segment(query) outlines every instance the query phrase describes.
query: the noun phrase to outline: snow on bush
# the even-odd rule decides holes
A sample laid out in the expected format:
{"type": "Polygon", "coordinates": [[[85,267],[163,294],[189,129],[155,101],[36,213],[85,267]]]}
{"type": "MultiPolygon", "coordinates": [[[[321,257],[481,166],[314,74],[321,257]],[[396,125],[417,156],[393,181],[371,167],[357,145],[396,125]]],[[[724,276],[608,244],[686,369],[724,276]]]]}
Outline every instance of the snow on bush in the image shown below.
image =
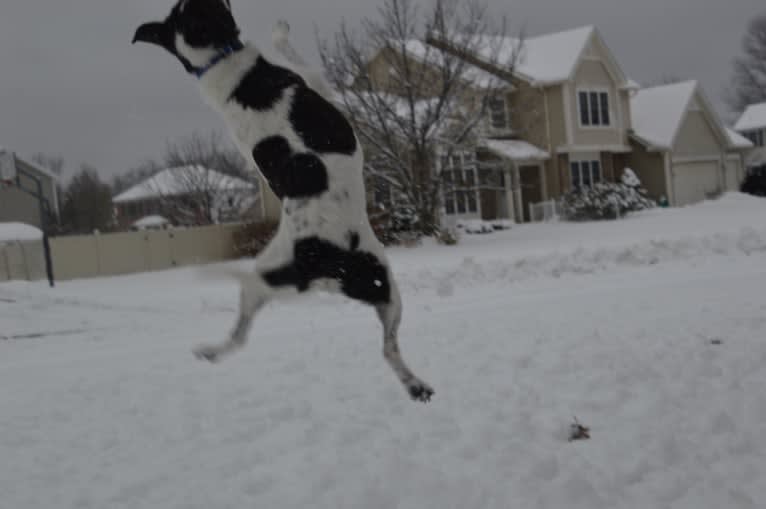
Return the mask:
{"type": "Polygon", "coordinates": [[[587,187],[574,190],[562,197],[561,202],[564,218],[571,221],[583,221],[592,220],[615,219],[630,213],[655,207],[656,203],[646,196],[646,190],[641,187],[641,183],[637,176],[630,168],[626,168],[619,183],[597,183],[587,187]]]}
{"type": "Polygon", "coordinates": [[[464,231],[469,234],[476,234],[493,233],[495,230],[491,223],[476,219],[477,220],[467,220],[459,221],[457,226],[464,231]]]}

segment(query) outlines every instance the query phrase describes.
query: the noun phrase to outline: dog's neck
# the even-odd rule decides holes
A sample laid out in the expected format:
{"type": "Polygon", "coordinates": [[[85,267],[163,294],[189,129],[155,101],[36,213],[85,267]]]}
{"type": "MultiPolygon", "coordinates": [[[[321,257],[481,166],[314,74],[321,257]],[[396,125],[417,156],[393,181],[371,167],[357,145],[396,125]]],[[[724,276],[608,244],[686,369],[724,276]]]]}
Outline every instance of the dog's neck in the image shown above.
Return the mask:
{"type": "Polygon", "coordinates": [[[234,53],[235,53],[244,49],[244,45],[240,40],[235,40],[222,48],[204,65],[200,67],[192,66],[190,69],[190,73],[200,79],[215,66],[222,61],[234,53]]]}
{"type": "Polygon", "coordinates": [[[218,110],[222,110],[228,101],[232,93],[238,85],[244,75],[252,66],[260,55],[260,51],[250,43],[245,42],[241,49],[222,58],[206,71],[199,79],[202,95],[209,104],[218,110]]]}

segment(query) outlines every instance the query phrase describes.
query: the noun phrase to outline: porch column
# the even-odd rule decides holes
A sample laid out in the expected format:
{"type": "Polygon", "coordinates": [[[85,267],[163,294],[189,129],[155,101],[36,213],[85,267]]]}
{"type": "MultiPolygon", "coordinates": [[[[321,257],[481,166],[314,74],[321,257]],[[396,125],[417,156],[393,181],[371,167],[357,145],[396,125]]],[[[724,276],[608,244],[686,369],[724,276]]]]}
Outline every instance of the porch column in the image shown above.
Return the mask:
{"type": "Polygon", "coordinates": [[[515,217],[519,219],[517,222],[524,222],[523,200],[522,196],[521,181],[518,166],[514,160],[511,168],[512,176],[512,180],[511,184],[515,200],[514,199],[516,215],[515,217]]]}
{"type": "Polygon", "coordinates": [[[544,162],[538,163],[540,181],[541,189],[541,195],[542,201],[548,201],[548,194],[547,179],[544,162]]]}
{"type": "Polygon", "coordinates": [[[503,170],[505,199],[506,199],[508,215],[508,219],[516,223],[516,201],[514,197],[513,184],[513,173],[512,175],[514,164],[510,161],[503,170]]]}

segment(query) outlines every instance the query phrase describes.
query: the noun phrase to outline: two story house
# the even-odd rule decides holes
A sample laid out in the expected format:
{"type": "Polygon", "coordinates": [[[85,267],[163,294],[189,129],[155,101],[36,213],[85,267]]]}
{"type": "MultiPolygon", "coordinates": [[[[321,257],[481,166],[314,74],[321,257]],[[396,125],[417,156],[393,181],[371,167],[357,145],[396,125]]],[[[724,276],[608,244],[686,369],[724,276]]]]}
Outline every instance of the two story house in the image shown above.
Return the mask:
{"type": "MultiPolygon", "coordinates": [[[[506,86],[490,105],[489,118],[473,154],[465,160],[450,161],[451,166],[471,166],[475,160],[502,170],[506,192],[479,192],[475,210],[452,203],[445,196],[445,214],[491,219],[501,217],[522,221],[531,220],[531,205],[560,197],[571,189],[618,177],[627,165],[631,149],[628,137],[631,125],[630,96],[639,86],[627,78],[596,28],[588,26],[558,33],[524,39],[487,37],[478,47],[488,48],[485,54],[460,55],[478,68],[499,74],[506,70],[492,67],[490,62],[514,59],[515,63],[506,86]]],[[[428,43],[445,51],[453,51],[449,42],[429,38],[428,43]]]]}
{"type": "Polygon", "coordinates": [[[30,161],[20,157],[14,152],[0,147],[0,222],[19,222],[35,226],[42,229],[45,223],[56,222],[59,216],[59,199],[57,189],[58,178],[46,169],[30,161]]]}

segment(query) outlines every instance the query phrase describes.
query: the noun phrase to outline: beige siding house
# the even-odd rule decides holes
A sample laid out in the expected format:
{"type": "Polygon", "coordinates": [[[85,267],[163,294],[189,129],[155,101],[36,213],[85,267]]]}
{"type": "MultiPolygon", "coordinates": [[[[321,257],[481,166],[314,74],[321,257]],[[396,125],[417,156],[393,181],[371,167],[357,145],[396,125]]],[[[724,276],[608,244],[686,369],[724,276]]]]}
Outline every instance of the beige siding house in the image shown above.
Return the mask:
{"type": "Polygon", "coordinates": [[[656,199],[666,198],[671,206],[681,206],[695,203],[718,195],[727,190],[736,190],[744,177],[744,154],[753,147],[751,143],[723,125],[696,80],[640,90],[631,100],[630,108],[633,115],[633,128],[630,138],[632,149],[628,162],[644,184],[650,196],[656,199]]]}
{"type": "Polygon", "coordinates": [[[22,158],[13,152],[0,147],[0,222],[22,222],[42,229],[41,204],[49,219],[56,220],[59,216],[59,199],[57,189],[57,177],[47,170],[32,162],[22,158]]]}
{"type": "MultiPolygon", "coordinates": [[[[479,208],[473,216],[489,219],[503,216],[520,222],[532,219],[531,206],[559,197],[573,188],[605,180],[610,181],[620,174],[627,161],[626,155],[631,149],[628,138],[631,119],[630,95],[638,86],[627,78],[596,28],[589,26],[563,32],[519,40],[514,38],[494,39],[485,46],[500,50],[500,60],[516,54],[515,66],[504,97],[504,104],[493,105],[492,110],[505,108],[507,125],[494,121],[499,117],[490,111],[491,124],[499,124],[500,129],[484,129],[476,148],[478,160],[502,169],[506,191],[492,194],[480,193],[479,208]]],[[[467,55],[467,59],[476,65],[486,67],[491,58],[489,53],[485,55],[467,55]]],[[[449,44],[432,40],[428,42],[449,51],[449,44]]],[[[445,212],[448,217],[453,210],[450,206],[445,212]]],[[[494,69],[500,74],[504,69],[494,69]]]]}

